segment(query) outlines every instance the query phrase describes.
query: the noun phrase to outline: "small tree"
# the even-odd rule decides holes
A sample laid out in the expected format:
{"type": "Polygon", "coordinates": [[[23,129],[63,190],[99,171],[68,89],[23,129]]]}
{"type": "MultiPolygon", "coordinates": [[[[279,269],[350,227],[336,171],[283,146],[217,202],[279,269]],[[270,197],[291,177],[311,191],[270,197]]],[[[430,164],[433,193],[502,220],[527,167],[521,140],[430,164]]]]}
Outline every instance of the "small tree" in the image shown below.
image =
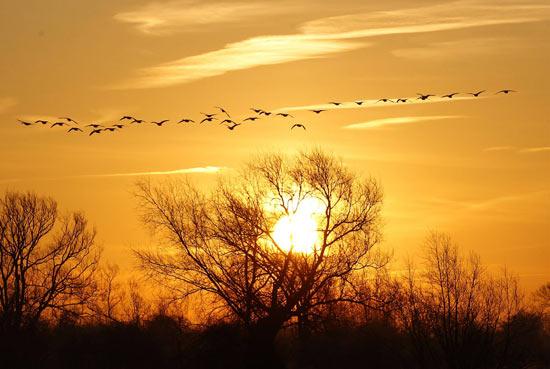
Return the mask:
{"type": "Polygon", "coordinates": [[[167,282],[183,296],[199,292],[208,294],[218,301],[223,312],[239,321],[249,332],[255,356],[259,360],[263,357],[264,365],[274,359],[271,350],[276,333],[291,319],[306,316],[311,308],[340,302],[361,303],[364,295],[358,293],[355,276],[368,269],[380,267],[387,259],[376,257],[372,250],[379,240],[379,218],[382,196],[378,184],[372,179],[361,179],[349,171],[340,161],[320,151],[298,154],[292,161],[280,155],[266,155],[248,164],[235,180],[221,183],[210,193],[188,183],[174,182],[155,187],[149,182],[138,182],[138,196],[140,200],[144,223],[163,235],[168,244],[158,250],[136,252],[141,264],[151,277],[167,282]],[[315,202],[319,209],[314,215],[316,240],[310,250],[299,250],[299,244],[284,245],[275,235],[274,228],[282,218],[295,216],[307,203],[315,202]]]}
{"type": "Polygon", "coordinates": [[[50,198],[43,198],[31,193],[6,192],[0,200],[0,332],[7,332],[32,327],[46,314],[69,312],[83,306],[90,298],[94,291],[94,273],[99,257],[99,252],[94,246],[95,231],[89,228],[86,218],[80,212],[67,215],[59,215],[56,202],[50,198]]]}

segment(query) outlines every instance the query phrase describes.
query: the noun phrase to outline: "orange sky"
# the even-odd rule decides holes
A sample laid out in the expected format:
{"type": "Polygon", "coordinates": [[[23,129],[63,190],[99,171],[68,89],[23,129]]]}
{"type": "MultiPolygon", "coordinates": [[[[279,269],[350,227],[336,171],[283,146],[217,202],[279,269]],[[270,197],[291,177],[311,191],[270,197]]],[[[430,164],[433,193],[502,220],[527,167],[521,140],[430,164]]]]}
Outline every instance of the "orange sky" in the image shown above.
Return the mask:
{"type": "Polygon", "coordinates": [[[519,274],[523,285],[529,290],[550,279],[550,77],[550,3],[543,1],[384,1],[372,6],[361,0],[325,1],[109,1],[31,0],[0,2],[0,158],[0,189],[32,190],[55,197],[65,209],[82,209],[97,227],[106,258],[125,266],[132,265],[129,250],[151,242],[137,220],[132,184],[143,173],[189,176],[203,184],[215,180],[217,167],[227,176],[253,153],[272,150],[290,152],[318,145],[338,155],[355,170],[379,178],[385,192],[385,247],[394,249],[397,261],[416,253],[427,230],[449,231],[464,248],[476,250],[491,267],[507,266],[519,274]],[[268,118],[230,131],[216,124],[129,127],[117,133],[92,136],[66,133],[66,129],[19,125],[16,120],[70,116],[82,122],[112,123],[126,113],[148,120],[200,118],[200,112],[215,112],[215,105],[225,106],[238,120],[249,116],[251,106],[291,112],[296,119],[268,118]],[[471,92],[488,89],[481,97],[399,104],[374,103],[379,98],[415,97],[417,93],[471,92]],[[315,115],[306,109],[327,107],[327,101],[368,101],[360,107],[352,103],[315,115]],[[493,95],[504,87],[520,91],[514,95],[493,95]],[[293,122],[305,123],[307,130],[288,130],[293,122]]]}

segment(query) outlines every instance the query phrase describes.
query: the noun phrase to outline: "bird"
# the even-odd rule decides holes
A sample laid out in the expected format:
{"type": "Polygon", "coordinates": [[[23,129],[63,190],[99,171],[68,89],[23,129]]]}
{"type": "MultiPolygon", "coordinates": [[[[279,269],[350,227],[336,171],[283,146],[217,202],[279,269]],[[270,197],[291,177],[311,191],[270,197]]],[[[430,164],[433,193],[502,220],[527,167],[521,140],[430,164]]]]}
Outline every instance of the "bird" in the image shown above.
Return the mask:
{"type": "Polygon", "coordinates": [[[104,128],[103,131],[108,131],[112,132],[116,131],[117,128],[113,127],[106,127],[108,128],[104,128]]]}
{"type": "Polygon", "coordinates": [[[399,98],[396,100],[396,103],[402,102],[405,103],[409,100],[406,98],[399,98]]]}
{"type": "Polygon", "coordinates": [[[237,123],[230,119],[226,119],[222,121],[218,124],[231,123],[235,124],[237,123]]]}
{"type": "Polygon", "coordinates": [[[169,120],[167,119],[163,119],[165,120],[157,121],[152,121],[151,124],[154,124],[160,127],[164,124],[168,122],[169,120]]]}
{"type": "Polygon", "coordinates": [[[317,114],[321,114],[320,113],[325,111],[326,110],[318,109],[316,110],[309,110],[312,112],[317,114]]]}
{"type": "Polygon", "coordinates": [[[381,98],[383,99],[380,99],[376,102],[391,102],[393,103],[394,101],[390,99],[386,98],[381,98]]]}
{"type": "Polygon", "coordinates": [[[336,106],[342,105],[341,104],[343,103],[339,102],[330,102],[328,103],[336,106]]]}
{"type": "Polygon", "coordinates": [[[102,129],[95,129],[91,131],[89,135],[90,136],[92,136],[94,134],[100,134],[102,131],[102,129]]]}
{"type": "Polygon", "coordinates": [[[103,126],[101,124],[93,123],[94,124],[89,124],[85,126],[88,127],[93,127],[91,128],[96,129],[103,126]]]}
{"type": "Polygon", "coordinates": [[[251,108],[250,110],[254,111],[256,114],[260,114],[264,111],[262,109],[256,108],[251,108]]]}
{"type": "Polygon", "coordinates": [[[454,93],[447,94],[442,96],[442,98],[448,98],[450,99],[454,97],[454,96],[459,94],[458,92],[454,92],[454,93]]]}
{"type": "Polygon", "coordinates": [[[178,123],[189,123],[193,122],[194,123],[195,121],[191,119],[183,118],[185,119],[181,119],[178,123]]]}
{"type": "Polygon", "coordinates": [[[111,127],[114,128],[116,128],[121,129],[125,126],[121,124],[115,124],[111,127]]]}
{"type": "Polygon", "coordinates": [[[359,105],[360,107],[364,102],[359,100],[354,102],[356,103],[355,104],[359,105]]]}
{"type": "Polygon", "coordinates": [[[67,123],[63,122],[56,122],[54,123],[49,127],[52,128],[56,126],[64,126],[68,125],[67,123]]]}
{"type": "Polygon", "coordinates": [[[67,121],[78,125],[79,123],[77,122],[73,119],[69,117],[60,117],[57,119],[62,119],[67,121]]]}
{"type": "Polygon", "coordinates": [[[480,90],[480,91],[473,93],[467,93],[475,97],[480,97],[478,96],[487,90],[480,90]]]}
{"type": "Polygon", "coordinates": [[[259,114],[262,115],[270,116],[272,113],[267,111],[262,110],[259,114]]]}
{"type": "Polygon", "coordinates": [[[212,114],[200,113],[203,114],[205,117],[210,118],[214,117],[218,114],[212,114]]]}
{"type": "Polygon", "coordinates": [[[133,118],[133,122],[132,120],[131,124],[137,123],[138,124],[144,123],[146,121],[139,119],[137,119],[133,118]]]}
{"type": "Polygon", "coordinates": [[[39,124],[43,124],[44,125],[48,123],[48,121],[46,120],[37,120],[33,123],[39,124]]]}
{"type": "Polygon", "coordinates": [[[234,130],[237,126],[241,125],[238,123],[234,123],[234,124],[230,126],[225,126],[230,130],[234,130]]]}
{"type": "Polygon", "coordinates": [[[126,115],[122,117],[121,116],[120,121],[125,120],[135,120],[135,118],[131,116],[126,115]]]}
{"type": "Polygon", "coordinates": [[[216,117],[215,119],[212,115],[212,117],[207,117],[200,121],[202,122],[199,123],[202,123],[206,121],[207,122],[211,122],[216,119],[216,117]]]}
{"type": "Polygon", "coordinates": [[[429,97],[431,97],[436,96],[431,94],[426,94],[426,95],[418,93],[419,97],[416,99],[424,100],[422,101],[429,99],[429,97]]]}
{"type": "Polygon", "coordinates": [[[286,118],[287,117],[295,118],[293,116],[288,113],[278,113],[275,115],[284,117],[286,118]]]}
{"type": "Polygon", "coordinates": [[[218,106],[215,107],[220,110],[220,112],[224,114],[229,118],[230,118],[230,116],[227,111],[223,108],[218,106]]]}
{"type": "Polygon", "coordinates": [[[21,120],[18,119],[18,120],[20,123],[21,124],[25,126],[29,126],[33,124],[30,122],[25,121],[21,120]]]}
{"type": "Polygon", "coordinates": [[[495,94],[505,93],[503,94],[508,94],[512,92],[516,92],[518,91],[508,89],[504,89],[499,91],[495,94]]]}
{"type": "Polygon", "coordinates": [[[295,127],[298,128],[304,128],[302,129],[306,130],[306,127],[302,124],[294,124],[291,128],[291,130],[295,128],[295,127]]]}
{"type": "Polygon", "coordinates": [[[73,132],[83,132],[82,129],[81,129],[77,127],[72,127],[67,131],[68,133],[73,132]]]}
{"type": "Polygon", "coordinates": [[[249,117],[245,119],[244,118],[243,122],[246,121],[251,121],[253,122],[261,118],[257,117],[249,117]]]}

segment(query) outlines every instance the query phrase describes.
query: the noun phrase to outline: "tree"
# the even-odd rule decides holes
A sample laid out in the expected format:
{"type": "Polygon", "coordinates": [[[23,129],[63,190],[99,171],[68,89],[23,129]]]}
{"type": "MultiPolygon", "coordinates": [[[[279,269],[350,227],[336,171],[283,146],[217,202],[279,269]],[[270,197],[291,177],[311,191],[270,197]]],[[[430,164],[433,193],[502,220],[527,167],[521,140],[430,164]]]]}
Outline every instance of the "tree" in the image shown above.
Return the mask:
{"type": "MultiPolygon", "coordinates": [[[[165,245],[155,250],[138,251],[137,255],[144,270],[152,277],[164,282],[183,296],[198,293],[210,295],[219,304],[212,308],[240,322],[247,330],[253,347],[251,365],[257,365],[263,356],[264,366],[273,361],[272,347],[275,337],[284,324],[298,317],[305,317],[312,307],[325,306],[341,302],[362,303],[364,296],[358,292],[355,277],[369,268],[380,268],[387,260],[372,250],[379,243],[379,219],[382,197],[378,183],[372,178],[364,179],[353,174],[337,159],[318,150],[313,150],[289,159],[281,155],[264,155],[246,165],[235,179],[221,182],[211,191],[207,192],[187,182],[168,182],[158,186],[146,181],[139,182],[137,195],[141,205],[143,222],[164,237],[165,245]],[[303,229],[291,234],[289,240],[276,237],[275,227],[284,219],[290,222],[302,212],[308,213],[306,220],[313,221],[315,242],[305,251],[300,243],[303,229]]],[[[297,225],[304,227],[311,223],[297,225]]]]}
{"type": "Polygon", "coordinates": [[[94,247],[95,231],[88,226],[86,218],[80,212],[61,216],[58,212],[57,204],[53,199],[39,196],[32,193],[6,192],[0,200],[0,333],[11,332],[34,327],[45,314],[65,313],[83,306],[94,293],[94,274],[99,258],[99,250],[94,247]]]}

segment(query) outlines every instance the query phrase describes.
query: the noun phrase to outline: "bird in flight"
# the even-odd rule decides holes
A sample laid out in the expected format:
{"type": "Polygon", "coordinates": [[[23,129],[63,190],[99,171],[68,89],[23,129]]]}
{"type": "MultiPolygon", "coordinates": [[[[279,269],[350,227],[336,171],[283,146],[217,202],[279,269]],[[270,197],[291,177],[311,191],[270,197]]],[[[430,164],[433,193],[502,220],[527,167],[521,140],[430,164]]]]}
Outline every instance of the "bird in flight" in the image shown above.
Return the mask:
{"type": "Polygon", "coordinates": [[[223,108],[218,106],[215,107],[220,110],[220,112],[224,114],[229,118],[230,118],[230,116],[227,111],[223,108]]]}
{"type": "Polygon", "coordinates": [[[207,115],[207,117],[200,121],[200,123],[202,123],[206,121],[207,122],[211,122],[216,119],[217,118],[215,118],[212,116],[208,117],[207,115]]]}
{"type": "Polygon", "coordinates": [[[475,97],[480,97],[478,96],[487,90],[480,90],[480,91],[473,93],[467,93],[475,97]]]}
{"type": "Polygon", "coordinates": [[[137,119],[133,118],[133,122],[132,120],[131,124],[137,123],[138,124],[144,123],[146,121],[139,119],[137,119]]]}
{"type": "Polygon", "coordinates": [[[228,129],[232,131],[233,130],[238,126],[241,125],[241,124],[233,122],[233,125],[227,126],[228,129]]]}
{"type": "Polygon", "coordinates": [[[121,129],[125,126],[121,124],[114,124],[112,127],[116,128],[121,129]]]}
{"type": "Polygon", "coordinates": [[[316,110],[309,110],[312,112],[317,114],[321,114],[320,113],[325,111],[326,110],[318,109],[316,110]]]}
{"type": "Polygon", "coordinates": [[[56,126],[64,126],[68,125],[67,123],[63,122],[56,122],[54,123],[49,127],[52,128],[56,126]]]}
{"type": "Polygon", "coordinates": [[[235,124],[237,123],[230,119],[226,119],[222,121],[218,124],[230,123],[235,124]]]}
{"type": "Polygon", "coordinates": [[[518,91],[508,89],[504,89],[499,91],[495,94],[505,93],[503,94],[508,94],[512,92],[516,92],[518,91]]]}
{"type": "Polygon", "coordinates": [[[266,111],[261,110],[263,111],[259,112],[259,115],[264,115],[269,116],[273,113],[266,111]]]}
{"type": "Polygon", "coordinates": [[[251,121],[253,122],[261,118],[258,117],[249,117],[243,120],[244,122],[247,121],[251,121]]]}
{"type": "Polygon", "coordinates": [[[212,118],[216,116],[218,114],[209,114],[203,113],[201,111],[201,115],[202,114],[206,117],[208,118],[212,118]]]}
{"type": "Polygon", "coordinates": [[[94,124],[89,124],[85,126],[88,127],[93,127],[91,128],[96,129],[103,126],[101,124],[93,123],[94,124]]]}
{"type": "Polygon", "coordinates": [[[48,121],[46,120],[37,120],[33,123],[39,124],[43,124],[44,125],[48,123],[48,121]]]}
{"type": "Polygon", "coordinates": [[[458,92],[454,92],[454,93],[447,94],[442,96],[442,98],[447,98],[452,99],[454,96],[459,94],[458,92]]]}
{"type": "Polygon", "coordinates": [[[183,118],[185,119],[181,119],[178,123],[189,123],[193,122],[194,123],[195,121],[191,119],[183,118]]]}
{"type": "Polygon", "coordinates": [[[67,121],[78,125],[79,123],[72,119],[73,118],[67,117],[61,117],[57,119],[62,119],[67,121]]]}
{"type": "Polygon", "coordinates": [[[294,124],[291,128],[291,130],[295,128],[304,128],[302,129],[306,130],[306,127],[302,124],[294,124]]]}
{"type": "Polygon", "coordinates": [[[354,102],[356,103],[355,104],[359,105],[360,107],[364,102],[359,100],[354,102]]]}
{"type": "Polygon", "coordinates": [[[25,126],[29,126],[33,124],[30,122],[25,121],[21,120],[18,120],[20,123],[21,124],[25,126]]]}
{"type": "Polygon", "coordinates": [[[113,127],[106,127],[108,128],[104,128],[103,131],[108,131],[112,132],[116,131],[117,128],[113,127]]]}
{"type": "Polygon", "coordinates": [[[336,106],[342,105],[341,104],[343,103],[339,102],[330,102],[328,103],[336,106]]]}
{"type": "Polygon", "coordinates": [[[135,120],[135,118],[131,116],[126,115],[124,116],[121,118],[120,117],[120,121],[125,120],[135,120]]]}
{"type": "Polygon", "coordinates": [[[409,100],[406,98],[399,98],[396,100],[396,103],[402,102],[405,103],[409,100]]]}
{"type": "Polygon", "coordinates": [[[376,102],[379,103],[377,102],[382,102],[386,103],[387,102],[391,102],[393,103],[394,101],[390,99],[386,98],[381,98],[383,99],[380,99],[376,102]]]}
{"type": "Polygon", "coordinates": [[[286,118],[287,117],[295,118],[293,116],[288,113],[278,113],[275,115],[284,117],[286,118]]]}
{"type": "Polygon", "coordinates": [[[68,133],[73,132],[83,132],[82,129],[81,129],[77,127],[72,127],[67,131],[68,133]]]}
{"type": "Polygon", "coordinates": [[[418,93],[419,97],[418,98],[416,98],[424,101],[430,98],[431,97],[436,96],[431,94],[426,94],[426,95],[418,93]]]}
{"type": "Polygon", "coordinates": [[[102,129],[95,129],[91,131],[89,135],[90,136],[92,136],[94,134],[100,134],[102,131],[102,129]]]}
{"type": "Polygon", "coordinates": [[[160,127],[164,124],[168,122],[169,120],[167,119],[163,119],[165,120],[157,121],[152,121],[151,123],[156,125],[160,127]]]}
{"type": "Polygon", "coordinates": [[[249,109],[253,111],[257,114],[262,114],[260,113],[264,112],[263,109],[255,108],[253,108],[249,109]]]}

